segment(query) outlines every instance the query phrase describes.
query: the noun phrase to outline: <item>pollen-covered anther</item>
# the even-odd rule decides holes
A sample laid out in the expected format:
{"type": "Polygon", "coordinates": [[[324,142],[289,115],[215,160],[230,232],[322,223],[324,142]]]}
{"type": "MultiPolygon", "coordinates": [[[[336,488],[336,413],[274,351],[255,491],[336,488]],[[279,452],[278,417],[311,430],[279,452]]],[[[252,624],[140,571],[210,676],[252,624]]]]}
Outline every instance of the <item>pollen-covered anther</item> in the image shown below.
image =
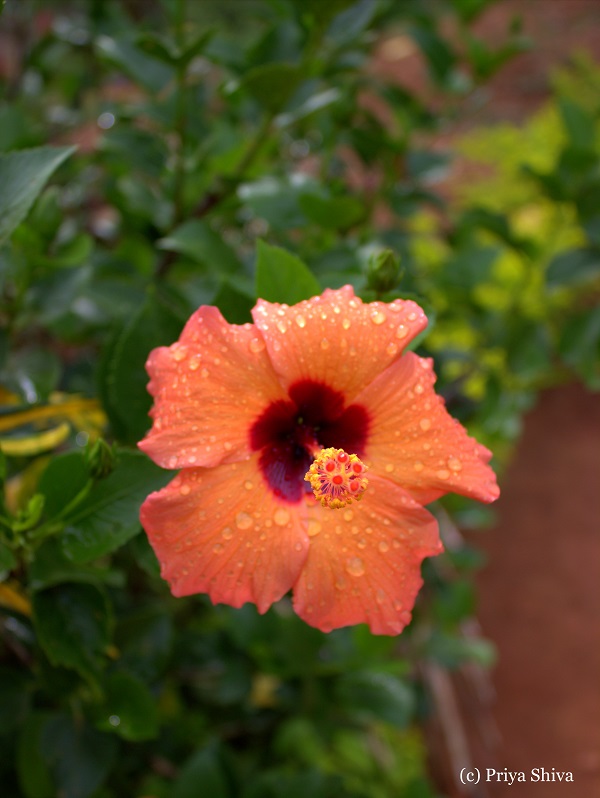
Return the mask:
{"type": "Polygon", "coordinates": [[[348,454],[342,449],[326,448],[319,453],[305,476],[305,480],[310,483],[316,498],[321,502],[322,506],[334,509],[338,509],[361,499],[368,485],[368,481],[365,476],[367,468],[356,454],[348,454]]]}

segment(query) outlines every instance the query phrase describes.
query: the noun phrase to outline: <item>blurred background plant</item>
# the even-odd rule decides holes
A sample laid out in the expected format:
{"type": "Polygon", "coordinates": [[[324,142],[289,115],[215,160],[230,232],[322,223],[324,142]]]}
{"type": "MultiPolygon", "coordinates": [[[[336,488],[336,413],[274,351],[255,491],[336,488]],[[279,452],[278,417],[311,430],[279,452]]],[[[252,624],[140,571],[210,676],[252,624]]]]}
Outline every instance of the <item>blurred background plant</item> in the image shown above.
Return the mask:
{"type": "Polygon", "coordinates": [[[0,510],[0,679],[3,795],[29,798],[139,796],[423,798],[437,794],[428,776],[424,721],[440,708],[440,678],[450,670],[487,667],[494,658],[493,646],[473,633],[473,573],[482,559],[457,530],[490,524],[492,511],[455,496],[436,505],[447,552],[424,567],[426,582],[411,627],[398,639],[376,638],[360,627],[323,634],[299,622],[284,600],[261,618],[253,608],[214,607],[202,597],[174,600],[159,577],[157,562],[138,524],[141,499],[171,478],[134,449],[149,425],[144,363],[150,349],[173,341],[198,304],[217,304],[230,322],[245,323],[257,296],[290,303],[350,282],[365,300],[412,297],[425,308],[431,323],[417,350],[435,359],[440,389],[452,413],[496,453],[496,468],[503,469],[537,390],[576,377],[598,390],[600,333],[600,68],[584,56],[556,76],[554,99],[521,128],[504,124],[463,134],[453,147],[474,166],[474,178],[452,186],[451,155],[439,147],[439,136],[460,117],[462,103],[527,44],[516,18],[493,49],[473,33],[473,22],[494,0],[201,0],[25,2],[7,2],[2,25],[0,129],[0,475],[5,485],[0,510]],[[380,43],[419,50],[430,75],[427,92],[413,92],[372,67],[380,43]]]}

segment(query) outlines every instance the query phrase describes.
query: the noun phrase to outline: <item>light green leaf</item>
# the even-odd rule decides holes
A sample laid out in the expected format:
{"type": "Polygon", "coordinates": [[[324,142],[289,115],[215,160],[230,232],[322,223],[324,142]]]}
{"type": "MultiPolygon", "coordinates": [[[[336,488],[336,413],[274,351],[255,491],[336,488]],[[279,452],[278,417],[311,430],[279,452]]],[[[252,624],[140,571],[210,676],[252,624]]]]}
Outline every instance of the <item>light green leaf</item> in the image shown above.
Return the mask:
{"type": "Polygon", "coordinates": [[[256,277],[256,290],[257,296],[268,301],[292,304],[321,293],[321,289],[316,279],[305,264],[296,256],[279,247],[270,245],[259,240],[257,250],[256,277]]]}
{"type": "Polygon", "coordinates": [[[74,147],[41,147],[0,154],[0,244],[6,240],[17,226],[26,216],[33,203],[43,188],[50,176],[66,158],[74,152],[74,147]]]}

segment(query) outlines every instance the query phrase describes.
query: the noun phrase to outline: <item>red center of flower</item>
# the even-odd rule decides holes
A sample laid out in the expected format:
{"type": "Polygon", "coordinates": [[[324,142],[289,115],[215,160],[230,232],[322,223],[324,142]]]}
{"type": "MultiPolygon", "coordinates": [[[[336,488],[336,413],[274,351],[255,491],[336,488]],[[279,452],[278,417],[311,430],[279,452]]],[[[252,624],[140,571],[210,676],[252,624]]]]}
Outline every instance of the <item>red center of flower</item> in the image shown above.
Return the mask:
{"type": "Polygon", "coordinates": [[[311,493],[311,486],[304,481],[304,477],[318,450],[330,447],[345,449],[361,456],[364,452],[370,421],[366,408],[356,404],[345,407],[343,394],[322,383],[311,380],[301,380],[289,387],[289,399],[272,402],[250,428],[250,445],[254,451],[261,451],[259,463],[264,476],[275,495],[291,503],[298,503],[306,492],[311,493]]]}

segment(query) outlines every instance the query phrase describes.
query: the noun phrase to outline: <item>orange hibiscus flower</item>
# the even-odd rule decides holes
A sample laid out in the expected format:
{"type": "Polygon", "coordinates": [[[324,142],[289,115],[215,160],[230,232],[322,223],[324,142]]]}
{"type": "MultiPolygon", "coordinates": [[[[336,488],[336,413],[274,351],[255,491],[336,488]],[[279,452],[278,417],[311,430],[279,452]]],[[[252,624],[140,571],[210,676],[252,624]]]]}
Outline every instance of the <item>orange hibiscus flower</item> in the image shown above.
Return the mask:
{"type": "Polygon", "coordinates": [[[410,620],[415,597],[421,585],[420,563],[442,550],[435,518],[422,506],[450,491],[490,502],[499,496],[495,477],[488,464],[490,452],[467,435],[462,426],[447,413],[442,399],[434,393],[432,362],[402,350],[428,323],[422,310],[413,301],[363,303],[347,285],[290,307],[259,300],[253,311],[254,324],[229,325],[215,307],[201,307],[188,322],[177,343],[153,350],[148,359],[149,389],[154,398],[152,429],[139,445],[159,466],[181,470],[168,486],[148,497],[141,508],[141,520],[162,567],[162,573],[176,596],[205,592],[214,601],[238,607],[252,601],[262,613],[291,589],[294,609],[306,622],[324,631],[364,621],[377,634],[398,634],[410,620]]]}

